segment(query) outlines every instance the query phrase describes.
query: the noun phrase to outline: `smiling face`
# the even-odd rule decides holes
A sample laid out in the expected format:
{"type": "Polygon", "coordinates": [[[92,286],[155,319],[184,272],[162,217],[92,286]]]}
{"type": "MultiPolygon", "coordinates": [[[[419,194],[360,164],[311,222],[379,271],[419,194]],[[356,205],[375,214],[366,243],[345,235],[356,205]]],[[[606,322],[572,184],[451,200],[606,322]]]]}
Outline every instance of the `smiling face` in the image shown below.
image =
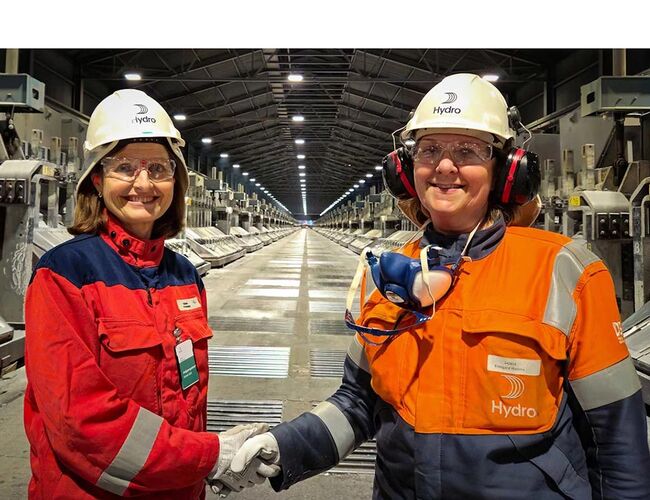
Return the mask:
{"type": "MultiPolygon", "coordinates": [[[[102,195],[106,207],[124,226],[128,232],[142,239],[149,239],[155,222],[168,210],[173,200],[174,184],[174,178],[158,182],[152,182],[146,169],[140,171],[133,182],[126,181],[106,174],[93,174],[92,180],[95,187],[102,195]]],[[[129,143],[119,150],[110,154],[116,158],[136,158],[146,160],[156,158],[169,159],[169,153],[161,143],[129,143]]]]}
{"type": "Polygon", "coordinates": [[[414,178],[417,195],[430,217],[436,230],[450,234],[469,233],[484,217],[488,209],[488,200],[493,178],[495,159],[477,160],[470,163],[458,160],[462,158],[468,159],[473,157],[462,145],[466,142],[468,146],[474,148],[481,153],[489,149],[489,145],[476,138],[457,134],[431,134],[418,139],[414,161],[414,178]],[[446,147],[439,161],[435,164],[430,163],[424,155],[418,155],[417,151],[427,151],[429,147],[438,148],[439,146],[446,147]],[[453,149],[454,155],[450,154],[449,149],[453,149]],[[459,165],[455,162],[453,156],[458,161],[459,165]]]}

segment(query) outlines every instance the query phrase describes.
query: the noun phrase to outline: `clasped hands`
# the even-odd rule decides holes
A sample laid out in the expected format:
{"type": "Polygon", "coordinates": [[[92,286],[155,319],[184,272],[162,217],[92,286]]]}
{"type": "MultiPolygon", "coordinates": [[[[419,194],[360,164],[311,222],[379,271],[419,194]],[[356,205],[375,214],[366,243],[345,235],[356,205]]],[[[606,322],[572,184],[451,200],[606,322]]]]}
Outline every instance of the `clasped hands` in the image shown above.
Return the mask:
{"type": "Polygon", "coordinates": [[[266,479],[280,474],[280,454],[278,444],[274,436],[268,432],[269,428],[268,424],[262,423],[256,423],[236,426],[219,434],[220,446],[219,457],[215,468],[206,480],[215,494],[219,494],[222,499],[232,491],[240,491],[245,488],[263,483],[266,479]]]}

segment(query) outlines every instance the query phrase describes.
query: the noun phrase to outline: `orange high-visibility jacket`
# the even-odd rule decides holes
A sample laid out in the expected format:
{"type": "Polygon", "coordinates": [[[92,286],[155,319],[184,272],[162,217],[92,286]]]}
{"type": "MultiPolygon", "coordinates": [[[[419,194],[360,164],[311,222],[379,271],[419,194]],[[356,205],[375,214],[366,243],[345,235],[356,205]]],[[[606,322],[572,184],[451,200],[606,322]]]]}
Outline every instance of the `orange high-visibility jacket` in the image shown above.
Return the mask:
{"type": "Polygon", "coordinates": [[[207,323],[205,292],[200,278],[190,261],[164,247],[164,240],[141,241],[129,234],[111,217],[107,230],[99,235],[81,235],[49,251],[39,261],[26,295],[26,367],[28,382],[25,399],[25,430],[30,443],[32,477],[29,487],[30,499],[65,499],[116,498],[123,496],[163,499],[195,499],[205,496],[205,478],[215,466],[219,451],[218,435],[205,432],[208,372],[207,339],[213,335],[207,323]],[[182,390],[174,348],[178,341],[192,340],[199,382],[182,390]]]}
{"type": "MultiPolygon", "coordinates": [[[[528,228],[504,228],[502,221],[491,238],[501,238],[462,266],[459,278],[450,293],[437,303],[434,318],[377,346],[356,335],[347,354],[343,383],[334,395],[311,412],[272,430],[280,445],[283,474],[271,482],[279,490],[332,466],[367,438],[376,437],[377,450],[374,498],[389,499],[478,498],[589,498],[593,497],[650,498],[650,462],[640,384],[624,342],[612,280],[604,264],[581,243],[557,234],[528,228]]],[[[390,330],[404,325],[405,311],[374,292],[363,308],[358,322],[366,326],[390,330]]],[[[403,253],[417,259],[421,245],[417,241],[402,249],[403,253]]],[[[368,335],[379,344],[384,338],[368,335]]],[[[477,233],[476,240],[490,240],[477,233]]]]}

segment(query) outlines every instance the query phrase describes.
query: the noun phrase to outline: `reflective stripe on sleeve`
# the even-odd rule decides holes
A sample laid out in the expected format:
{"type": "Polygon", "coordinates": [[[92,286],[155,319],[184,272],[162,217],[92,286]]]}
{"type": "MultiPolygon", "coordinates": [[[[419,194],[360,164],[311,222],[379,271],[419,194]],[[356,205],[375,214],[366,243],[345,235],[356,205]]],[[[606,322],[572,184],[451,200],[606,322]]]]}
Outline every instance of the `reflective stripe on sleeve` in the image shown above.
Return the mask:
{"type": "Polygon", "coordinates": [[[365,351],[359,340],[357,335],[355,335],[352,340],[348,350],[347,355],[353,363],[361,369],[368,373],[370,373],[369,365],[365,353],[365,351]]]}
{"type": "Polygon", "coordinates": [[[641,384],[630,356],[611,366],[585,377],[570,381],[571,386],[583,410],[587,411],[596,408],[627,398],[641,389],[641,384]]]}
{"type": "Polygon", "coordinates": [[[163,421],[161,417],[141,407],[138,414],[124,443],[112,462],[104,471],[97,481],[96,485],[103,489],[121,496],[128,487],[131,481],[141,470],[148,458],[163,421]]]}
{"type": "Polygon", "coordinates": [[[573,298],[573,294],[578,281],[584,270],[588,265],[599,260],[597,256],[588,250],[583,241],[571,241],[562,248],[555,258],[551,284],[547,299],[543,322],[559,329],[568,337],[576,317],[577,308],[573,298]]]}
{"type": "Polygon", "coordinates": [[[315,407],[311,412],[321,419],[329,431],[334,441],[338,451],[339,461],[343,459],[354,449],[355,441],[355,437],[353,429],[345,416],[336,406],[329,402],[325,401],[315,407]]]}

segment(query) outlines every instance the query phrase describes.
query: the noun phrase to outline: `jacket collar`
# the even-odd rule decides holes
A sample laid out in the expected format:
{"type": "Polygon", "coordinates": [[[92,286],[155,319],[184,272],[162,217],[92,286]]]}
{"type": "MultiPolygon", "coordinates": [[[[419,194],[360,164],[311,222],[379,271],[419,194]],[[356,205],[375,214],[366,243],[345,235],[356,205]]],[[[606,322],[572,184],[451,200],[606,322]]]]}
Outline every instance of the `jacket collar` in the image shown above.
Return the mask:
{"type": "MultiPolygon", "coordinates": [[[[443,265],[455,262],[462,251],[467,241],[468,234],[454,235],[447,235],[437,232],[430,223],[427,227],[420,243],[421,248],[429,244],[440,247],[439,254],[442,266],[443,265]]],[[[498,245],[505,233],[506,225],[502,215],[497,219],[490,227],[477,231],[472,239],[467,255],[473,260],[478,260],[490,254],[498,245]]]]}
{"type": "Polygon", "coordinates": [[[117,218],[107,211],[107,222],[104,230],[100,233],[100,237],[123,258],[124,261],[131,265],[139,267],[151,267],[158,266],[161,262],[164,251],[164,238],[160,238],[148,240],[139,239],[128,232],[117,218]]]}

